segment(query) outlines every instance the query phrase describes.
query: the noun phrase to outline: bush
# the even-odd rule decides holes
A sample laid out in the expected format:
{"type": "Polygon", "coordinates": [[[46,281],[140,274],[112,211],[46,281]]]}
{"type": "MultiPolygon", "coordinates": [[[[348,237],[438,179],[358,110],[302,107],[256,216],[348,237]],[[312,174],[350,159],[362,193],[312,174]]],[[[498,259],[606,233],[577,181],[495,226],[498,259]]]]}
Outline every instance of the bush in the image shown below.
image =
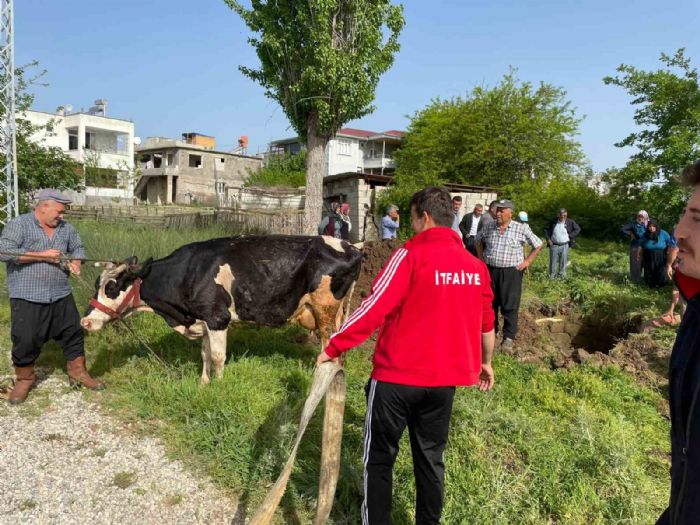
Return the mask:
{"type": "Polygon", "coordinates": [[[273,186],[294,187],[301,187],[305,186],[306,180],[306,151],[302,150],[299,154],[288,154],[272,157],[260,171],[254,172],[251,171],[245,182],[245,186],[258,186],[269,187],[273,186]]]}

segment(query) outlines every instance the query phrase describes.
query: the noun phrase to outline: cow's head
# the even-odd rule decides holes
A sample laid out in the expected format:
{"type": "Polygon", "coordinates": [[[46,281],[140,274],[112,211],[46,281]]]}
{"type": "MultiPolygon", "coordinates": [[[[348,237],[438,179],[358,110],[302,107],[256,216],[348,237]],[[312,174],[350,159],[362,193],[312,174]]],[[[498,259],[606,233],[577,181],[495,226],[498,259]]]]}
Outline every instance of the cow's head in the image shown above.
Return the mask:
{"type": "Polygon", "coordinates": [[[95,289],[95,294],[92,299],[81,322],[82,327],[89,331],[98,331],[108,322],[125,317],[132,313],[140,302],[138,291],[138,283],[149,272],[151,259],[139,265],[136,257],[132,257],[119,263],[104,263],[99,265],[105,269],[96,280],[95,289]]]}

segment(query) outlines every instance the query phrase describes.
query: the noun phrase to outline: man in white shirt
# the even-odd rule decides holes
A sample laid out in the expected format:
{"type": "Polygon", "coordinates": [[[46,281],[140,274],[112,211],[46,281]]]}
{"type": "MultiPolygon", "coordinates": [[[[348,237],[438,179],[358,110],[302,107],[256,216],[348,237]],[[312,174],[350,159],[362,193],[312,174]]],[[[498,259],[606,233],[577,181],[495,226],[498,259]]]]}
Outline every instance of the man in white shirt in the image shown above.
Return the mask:
{"type": "Polygon", "coordinates": [[[579,234],[581,230],[578,224],[574,221],[568,218],[568,213],[565,208],[561,208],[558,213],[558,217],[549,222],[544,229],[545,235],[550,251],[550,257],[549,278],[566,278],[566,268],[568,261],[568,251],[570,246],[574,246],[575,242],[575,237],[579,234]]]}
{"type": "Polygon", "coordinates": [[[483,205],[479,203],[474,207],[473,212],[465,215],[458,226],[461,233],[464,244],[467,250],[475,256],[477,256],[476,241],[477,234],[482,228],[484,221],[482,221],[483,215],[483,205]]]}

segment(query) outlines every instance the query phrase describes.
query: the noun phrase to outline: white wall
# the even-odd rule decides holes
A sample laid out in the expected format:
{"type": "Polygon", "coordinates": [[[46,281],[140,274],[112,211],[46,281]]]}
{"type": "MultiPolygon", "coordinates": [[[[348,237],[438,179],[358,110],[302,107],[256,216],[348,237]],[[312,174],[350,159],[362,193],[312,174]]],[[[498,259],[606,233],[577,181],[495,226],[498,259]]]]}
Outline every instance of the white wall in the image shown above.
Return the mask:
{"type": "Polygon", "coordinates": [[[361,171],[363,166],[363,153],[359,144],[359,140],[346,137],[338,137],[330,140],[327,147],[327,159],[328,169],[326,175],[333,175],[342,173],[353,172],[361,171]],[[342,148],[341,141],[347,141],[349,144],[349,155],[341,154],[341,151],[348,151],[342,148]]]}
{"type": "Polygon", "coordinates": [[[83,163],[85,159],[84,145],[86,131],[93,133],[95,139],[94,150],[99,152],[99,167],[121,170],[125,169],[132,170],[134,166],[134,123],[128,121],[84,114],[61,115],[32,111],[28,111],[17,116],[27,120],[36,126],[45,126],[48,122],[53,122],[53,130],[50,134],[43,130],[34,134],[30,139],[47,147],[58,147],[77,161],[83,163]],[[78,129],[78,150],[69,150],[69,130],[78,129]],[[124,141],[126,146],[123,151],[117,152],[117,139],[115,134],[121,134],[125,136],[124,141]],[[101,153],[101,149],[109,151],[101,153]]]}

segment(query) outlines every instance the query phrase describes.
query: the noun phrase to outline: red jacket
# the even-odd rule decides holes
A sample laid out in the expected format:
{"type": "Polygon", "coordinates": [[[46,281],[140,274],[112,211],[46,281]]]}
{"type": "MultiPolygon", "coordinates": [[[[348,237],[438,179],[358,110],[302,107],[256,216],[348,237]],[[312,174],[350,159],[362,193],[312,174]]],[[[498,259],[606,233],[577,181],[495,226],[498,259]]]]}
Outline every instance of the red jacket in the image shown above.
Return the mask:
{"type": "Polygon", "coordinates": [[[493,297],[488,270],[485,264],[465,250],[459,237],[450,227],[434,227],[416,235],[401,248],[397,249],[374,281],[371,293],[336,334],[331,337],[325,352],[333,358],[365,341],[377,328],[381,326],[375,347],[372,377],[382,381],[414,386],[455,386],[477,384],[481,368],[481,334],[492,330],[494,326],[493,297]]]}

